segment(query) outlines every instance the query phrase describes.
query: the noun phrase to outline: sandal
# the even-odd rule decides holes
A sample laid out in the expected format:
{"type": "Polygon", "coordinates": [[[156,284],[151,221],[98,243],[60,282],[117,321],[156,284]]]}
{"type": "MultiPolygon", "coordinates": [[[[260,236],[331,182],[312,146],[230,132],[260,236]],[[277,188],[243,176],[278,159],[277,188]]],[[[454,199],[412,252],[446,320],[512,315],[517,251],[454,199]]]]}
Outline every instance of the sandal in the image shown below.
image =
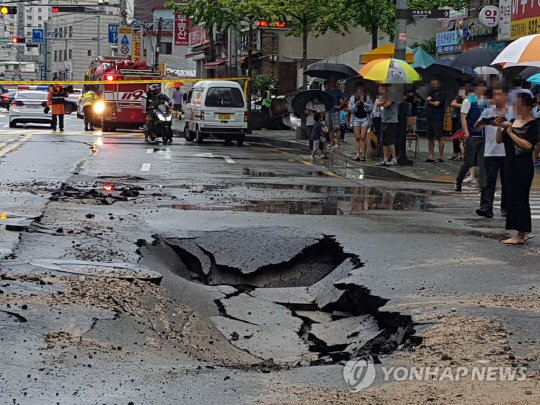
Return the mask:
{"type": "Polygon", "coordinates": [[[423,162],[428,163],[435,163],[435,160],[429,159],[427,159],[423,162]]]}
{"type": "Polygon", "coordinates": [[[526,240],[524,241],[520,241],[513,238],[505,240],[502,240],[503,244],[510,245],[524,245],[526,244],[526,240]]]}
{"type": "Polygon", "coordinates": [[[440,159],[437,159],[433,162],[437,163],[441,163],[444,162],[444,159],[438,158],[440,159]]]}

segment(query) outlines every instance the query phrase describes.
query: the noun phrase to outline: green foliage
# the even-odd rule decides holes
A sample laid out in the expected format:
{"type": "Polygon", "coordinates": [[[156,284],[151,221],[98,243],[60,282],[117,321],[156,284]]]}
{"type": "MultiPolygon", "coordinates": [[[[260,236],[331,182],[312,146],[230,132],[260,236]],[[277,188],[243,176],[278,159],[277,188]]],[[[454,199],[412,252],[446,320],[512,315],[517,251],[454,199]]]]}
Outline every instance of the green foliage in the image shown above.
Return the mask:
{"type": "Polygon", "coordinates": [[[251,84],[253,96],[254,95],[258,97],[263,97],[266,90],[273,88],[277,88],[278,83],[278,79],[276,76],[269,74],[254,74],[251,84]]]}
{"type": "MultiPolygon", "coordinates": [[[[396,9],[394,0],[339,0],[345,5],[341,7],[341,10],[345,10],[345,14],[344,18],[356,25],[363,27],[369,33],[373,34],[378,32],[383,33],[393,38],[395,34],[395,13],[396,9]]],[[[469,0],[408,0],[408,10],[437,9],[444,7],[449,7],[458,10],[468,6],[469,0]]]]}
{"type": "Polygon", "coordinates": [[[435,58],[436,58],[436,40],[437,39],[433,38],[432,39],[421,42],[415,42],[411,48],[415,48],[419,46],[423,48],[429,55],[435,58]]]}

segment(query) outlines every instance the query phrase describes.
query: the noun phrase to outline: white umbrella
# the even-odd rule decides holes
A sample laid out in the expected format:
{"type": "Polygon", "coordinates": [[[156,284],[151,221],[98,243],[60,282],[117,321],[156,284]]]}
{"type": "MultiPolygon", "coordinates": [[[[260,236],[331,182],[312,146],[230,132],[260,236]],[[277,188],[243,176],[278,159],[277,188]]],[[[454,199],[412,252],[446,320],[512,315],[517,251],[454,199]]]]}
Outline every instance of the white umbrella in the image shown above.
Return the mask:
{"type": "Polygon", "coordinates": [[[540,33],[519,38],[505,48],[495,59],[491,64],[494,65],[499,64],[506,68],[514,66],[529,66],[540,67],[540,33]]]}

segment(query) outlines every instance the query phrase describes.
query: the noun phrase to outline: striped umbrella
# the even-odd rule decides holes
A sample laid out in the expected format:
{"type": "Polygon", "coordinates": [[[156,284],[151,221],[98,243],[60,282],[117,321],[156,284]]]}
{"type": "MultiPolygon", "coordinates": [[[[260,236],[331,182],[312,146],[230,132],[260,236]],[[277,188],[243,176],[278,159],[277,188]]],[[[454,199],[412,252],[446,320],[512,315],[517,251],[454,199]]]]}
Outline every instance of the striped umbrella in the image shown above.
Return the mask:
{"type": "Polygon", "coordinates": [[[411,83],[420,80],[419,74],[405,61],[398,59],[390,58],[392,59],[379,59],[368,63],[359,70],[360,75],[365,79],[375,81],[380,83],[395,84],[400,84],[411,83]]]}
{"type": "Polygon", "coordinates": [[[499,64],[505,68],[513,66],[529,66],[540,67],[540,33],[519,38],[506,47],[495,59],[492,63],[492,65],[499,64]]]}

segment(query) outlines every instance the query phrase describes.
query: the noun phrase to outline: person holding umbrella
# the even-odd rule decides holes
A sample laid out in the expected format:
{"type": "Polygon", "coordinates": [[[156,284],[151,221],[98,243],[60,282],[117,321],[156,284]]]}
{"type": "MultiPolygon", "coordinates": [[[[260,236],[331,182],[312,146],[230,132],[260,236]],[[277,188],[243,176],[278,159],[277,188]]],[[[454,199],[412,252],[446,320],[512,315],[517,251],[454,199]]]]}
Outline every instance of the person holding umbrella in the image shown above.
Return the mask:
{"type": "Polygon", "coordinates": [[[183,97],[183,93],[180,89],[180,86],[178,86],[173,93],[173,108],[177,115],[179,122],[181,119],[182,107],[183,97]]]}
{"type": "Polygon", "coordinates": [[[340,128],[340,111],[344,104],[345,95],[337,86],[337,80],[334,78],[330,78],[328,82],[328,86],[327,93],[331,95],[333,99],[334,103],[333,108],[329,110],[326,114],[326,121],[328,128],[330,140],[330,145],[328,146],[328,150],[331,150],[333,146],[339,148],[340,144],[340,139],[341,135],[340,128]]]}

